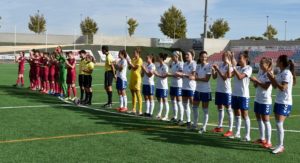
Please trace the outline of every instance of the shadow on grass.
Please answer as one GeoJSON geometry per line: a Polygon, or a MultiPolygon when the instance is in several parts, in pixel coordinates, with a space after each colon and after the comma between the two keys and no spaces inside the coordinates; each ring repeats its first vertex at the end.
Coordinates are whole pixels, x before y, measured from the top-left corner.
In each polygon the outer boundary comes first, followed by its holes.
{"type": "Polygon", "coordinates": [[[14,97],[31,102],[37,102],[45,104],[64,104],[63,102],[59,101],[58,101],[56,97],[44,94],[42,94],[38,91],[32,91],[28,88],[19,88],[11,86],[4,85],[0,85],[0,96],[2,91],[5,94],[7,94],[14,97]]]}
{"type": "MultiPolygon", "coordinates": [[[[200,136],[198,133],[186,131],[185,127],[179,127],[173,124],[168,122],[164,122],[146,118],[138,117],[106,112],[79,107],[63,107],[58,105],[54,105],[53,108],[65,109],[76,112],[80,114],[84,117],[94,120],[96,124],[103,125],[113,125],[117,128],[121,130],[129,130],[134,132],[138,132],[145,135],[150,136],[150,140],[158,142],[179,144],[184,145],[200,145],[213,147],[217,148],[221,148],[243,150],[260,151],[264,151],[266,150],[256,145],[250,143],[246,143],[222,137],[221,134],[209,133],[204,134],[200,136]]],[[[54,97],[45,95],[41,95],[40,93],[31,91],[25,88],[16,88],[9,86],[0,85],[0,90],[6,94],[19,98],[25,99],[33,103],[37,102],[45,104],[65,104],[54,97]]],[[[95,106],[90,106],[93,108],[98,108],[95,106]]],[[[109,111],[116,112],[111,110],[109,111]]]]}
{"type": "MultiPolygon", "coordinates": [[[[218,148],[224,148],[241,150],[262,151],[266,150],[257,145],[227,138],[220,136],[222,134],[208,133],[201,135],[195,132],[187,131],[185,127],[180,127],[169,122],[164,122],[146,118],[138,117],[128,117],[130,116],[109,113],[83,108],[69,107],[64,109],[66,109],[75,111],[84,115],[91,119],[95,120],[97,124],[106,125],[113,125],[123,130],[130,130],[152,137],[148,138],[153,141],[168,143],[172,143],[186,145],[201,145],[213,147],[218,148]],[[97,120],[102,120],[98,122],[97,120]]],[[[96,106],[92,106],[93,108],[96,106]]]]}

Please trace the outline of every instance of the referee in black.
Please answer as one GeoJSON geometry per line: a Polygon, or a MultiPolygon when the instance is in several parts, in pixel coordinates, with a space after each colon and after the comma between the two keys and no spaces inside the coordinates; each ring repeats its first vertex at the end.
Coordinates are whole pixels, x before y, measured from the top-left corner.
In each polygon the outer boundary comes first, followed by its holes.
{"type": "Polygon", "coordinates": [[[108,46],[102,46],[102,52],[105,56],[106,54],[105,68],[105,72],[104,76],[105,80],[104,84],[106,92],[107,92],[108,99],[107,103],[102,107],[108,108],[112,108],[112,87],[113,79],[116,78],[114,65],[113,62],[113,58],[111,54],[110,55],[108,46]]]}
{"type": "Polygon", "coordinates": [[[80,61],[79,68],[79,72],[78,81],[80,89],[80,102],[83,102],[85,92],[84,83],[84,76],[85,74],[83,70],[86,64],[86,51],[84,50],[80,50],[79,53],[81,59],[80,61]]]}
{"type": "Polygon", "coordinates": [[[94,64],[95,60],[93,56],[89,54],[86,57],[86,62],[83,71],[85,75],[84,76],[84,84],[85,92],[86,94],[85,99],[83,104],[86,105],[91,105],[93,93],[92,90],[92,75],[94,68],[94,64]]]}

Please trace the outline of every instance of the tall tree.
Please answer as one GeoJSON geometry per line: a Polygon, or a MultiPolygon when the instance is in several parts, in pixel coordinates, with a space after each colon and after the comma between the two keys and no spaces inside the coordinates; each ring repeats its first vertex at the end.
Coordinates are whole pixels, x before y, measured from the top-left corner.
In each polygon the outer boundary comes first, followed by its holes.
{"type": "Polygon", "coordinates": [[[86,17],[81,23],[80,25],[81,31],[84,36],[88,36],[87,37],[88,44],[92,44],[93,42],[93,36],[97,33],[98,29],[98,25],[97,24],[92,18],[88,17],[86,17]]]}
{"type": "Polygon", "coordinates": [[[37,13],[36,14],[32,16],[30,14],[30,19],[28,25],[29,30],[35,33],[40,34],[46,31],[46,21],[44,15],[39,13],[39,12],[37,13]]]}
{"type": "Polygon", "coordinates": [[[223,38],[225,35],[230,29],[228,22],[221,18],[222,19],[218,19],[209,27],[210,31],[212,34],[214,38],[223,38]]]}
{"type": "Polygon", "coordinates": [[[171,38],[184,38],[186,37],[187,27],[186,19],[183,15],[181,11],[174,6],[171,6],[168,10],[164,12],[164,13],[161,17],[159,25],[161,32],[165,35],[171,38]]]}
{"type": "Polygon", "coordinates": [[[262,35],[265,37],[269,40],[275,39],[275,37],[277,34],[278,33],[276,29],[271,25],[268,26],[266,32],[262,35]]]}
{"type": "Polygon", "coordinates": [[[130,37],[134,34],[136,29],[139,24],[138,24],[137,20],[136,20],[132,18],[131,18],[127,21],[128,27],[129,25],[128,29],[128,33],[130,37]]]}

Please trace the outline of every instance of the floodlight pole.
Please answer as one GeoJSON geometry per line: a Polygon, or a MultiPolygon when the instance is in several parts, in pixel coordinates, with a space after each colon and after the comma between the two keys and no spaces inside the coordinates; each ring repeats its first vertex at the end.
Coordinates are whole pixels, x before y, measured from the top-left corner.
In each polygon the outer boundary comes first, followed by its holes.
{"type": "Polygon", "coordinates": [[[45,51],[47,52],[48,48],[48,33],[46,29],[45,34],[45,43],[46,47],[45,51]]]}
{"type": "Polygon", "coordinates": [[[76,48],[76,29],[74,28],[73,41],[73,47],[75,51],[76,48]]]}
{"type": "Polygon", "coordinates": [[[178,19],[174,18],[174,29],[173,38],[175,42],[176,36],[176,32],[177,20],[178,19]]]}
{"type": "Polygon", "coordinates": [[[38,34],[40,34],[40,21],[39,23],[40,19],[39,21],[40,17],[39,14],[39,10],[37,10],[38,14],[38,34]]]}
{"type": "Polygon", "coordinates": [[[16,53],[16,43],[17,39],[16,30],[16,24],[14,27],[14,56],[16,53]]]}
{"type": "Polygon", "coordinates": [[[267,17],[267,29],[269,25],[269,16],[265,16],[267,17]]]}
{"type": "Polygon", "coordinates": [[[127,21],[128,17],[126,15],[125,20],[126,20],[125,23],[125,49],[126,51],[127,43],[127,21]]]}
{"type": "Polygon", "coordinates": [[[287,41],[287,21],[285,21],[285,41],[287,41]]]}
{"type": "Polygon", "coordinates": [[[204,38],[207,38],[207,19],[208,15],[207,17],[208,4],[207,0],[205,0],[205,7],[204,20],[204,38]]]}

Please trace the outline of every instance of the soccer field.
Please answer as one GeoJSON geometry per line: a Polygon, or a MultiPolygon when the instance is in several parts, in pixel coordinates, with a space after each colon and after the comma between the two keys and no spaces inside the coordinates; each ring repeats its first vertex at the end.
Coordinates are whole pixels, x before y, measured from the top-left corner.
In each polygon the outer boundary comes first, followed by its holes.
{"type": "MultiPolygon", "coordinates": [[[[0,87],[0,162],[300,162],[300,112],[297,108],[300,104],[300,83],[293,88],[294,105],[291,115],[285,122],[285,152],[279,155],[274,155],[268,150],[262,148],[258,145],[222,137],[222,135],[209,132],[202,135],[195,132],[190,132],[183,128],[170,123],[126,114],[117,113],[114,109],[102,109],[100,105],[106,103],[106,94],[102,84],[104,71],[102,67],[96,67],[93,76],[93,105],[89,107],[79,107],[61,102],[55,97],[28,90],[28,65],[26,65],[25,80],[25,88],[13,88],[17,75],[17,64],[0,64],[0,71],[1,76],[0,87]]],[[[253,110],[253,98],[252,96],[250,113],[251,119],[251,137],[253,141],[258,138],[257,124],[253,110]]],[[[213,129],[217,122],[217,112],[213,102],[211,102],[209,125],[208,130],[213,129]]],[[[272,113],[272,143],[276,146],[277,139],[275,121],[272,113]]],[[[114,91],[114,108],[118,107],[118,96],[114,91]]],[[[251,86],[251,95],[255,96],[255,89],[251,86]]],[[[227,115],[225,111],[224,125],[227,125],[227,115]]],[[[215,81],[212,80],[212,89],[216,88],[215,81]]],[[[200,123],[202,120],[202,113],[200,109],[200,123]]],[[[159,111],[157,103],[155,111],[159,111]]],[[[131,97],[128,91],[129,102],[131,97]]],[[[244,133],[244,129],[242,129],[242,137],[244,133]]]]}

